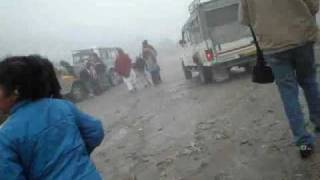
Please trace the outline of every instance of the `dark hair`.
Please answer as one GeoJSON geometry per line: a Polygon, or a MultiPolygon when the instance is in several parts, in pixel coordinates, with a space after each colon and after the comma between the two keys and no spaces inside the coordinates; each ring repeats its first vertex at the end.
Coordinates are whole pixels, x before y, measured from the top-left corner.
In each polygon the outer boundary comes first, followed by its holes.
{"type": "Polygon", "coordinates": [[[36,56],[43,67],[45,72],[47,73],[46,75],[48,79],[47,80],[50,84],[49,90],[49,94],[48,97],[56,98],[61,99],[62,97],[61,92],[61,88],[60,84],[56,75],[55,69],[53,65],[49,60],[45,58],[41,58],[41,56],[36,56]]]}
{"type": "Polygon", "coordinates": [[[34,101],[43,98],[47,98],[51,97],[56,98],[62,98],[60,92],[61,88],[55,73],[53,64],[47,59],[37,55],[30,56],[21,56],[7,57],[4,61],[0,62],[0,85],[5,89],[6,95],[10,95],[14,94],[18,95],[18,101],[26,100],[30,100],[34,101]]]}
{"type": "Polygon", "coordinates": [[[117,48],[118,54],[124,54],[124,50],[120,48],[117,48]]]}

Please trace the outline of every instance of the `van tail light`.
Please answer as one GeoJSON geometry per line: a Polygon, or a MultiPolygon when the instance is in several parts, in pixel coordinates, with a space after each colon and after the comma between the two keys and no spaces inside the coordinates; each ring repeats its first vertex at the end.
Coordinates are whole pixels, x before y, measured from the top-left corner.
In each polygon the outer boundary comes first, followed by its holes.
{"type": "Polygon", "coordinates": [[[210,62],[214,60],[214,55],[212,49],[208,49],[210,50],[206,50],[205,52],[207,60],[210,62]]]}

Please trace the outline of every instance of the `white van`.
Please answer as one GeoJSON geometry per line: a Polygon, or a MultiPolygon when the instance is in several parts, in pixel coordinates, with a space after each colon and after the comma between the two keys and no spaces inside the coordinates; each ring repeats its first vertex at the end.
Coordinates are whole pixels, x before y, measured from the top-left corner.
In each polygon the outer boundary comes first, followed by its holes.
{"type": "Polygon", "coordinates": [[[182,66],[186,79],[191,79],[193,70],[200,73],[200,78],[203,83],[207,83],[213,80],[216,81],[222,81],[229,78],[230,69],[235,66],[242,67],[250,67],[253,63],[255,59],[254,56],[256,50],[249,29],[239,23],[239,0],[216,0],[206,1],[196,0],[189,6],[190,16],[182,31],[182,40],[179,41],[182,48],[182,54],[181,56],[182,66]]]}

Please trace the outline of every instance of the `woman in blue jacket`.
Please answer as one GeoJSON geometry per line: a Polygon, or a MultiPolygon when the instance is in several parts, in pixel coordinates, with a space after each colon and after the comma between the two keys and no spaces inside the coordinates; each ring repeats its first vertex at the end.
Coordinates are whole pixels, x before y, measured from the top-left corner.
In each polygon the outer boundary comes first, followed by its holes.
{"type": "Polygon", "coordinates": [[[94,118],[80,111],[70,102],[56,98],[60,97],[59,93],[60,87],[56,82],[51,83],[57,79],[52,76],[52,64],[48,63],[49,61],[38,56],[29,56],[25,57],[12,57],[0,62],[0,110],[5,113],[9,113],[9,117],[0,127],[0,180],[7,180],[97,180],[101,179],[99,174],[93,163],[90,159],[90,153],[102,142],[104,135],[102,124],[94,118]]]}

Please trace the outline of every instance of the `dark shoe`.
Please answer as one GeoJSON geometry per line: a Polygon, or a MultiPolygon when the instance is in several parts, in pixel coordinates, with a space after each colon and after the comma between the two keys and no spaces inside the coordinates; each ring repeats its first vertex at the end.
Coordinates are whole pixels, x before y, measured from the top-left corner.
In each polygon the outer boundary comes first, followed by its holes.
{"type": "Polygon", "coordinates": [[[300,154],[301,158],[304,159],[309,158],[314,152],[314,145],[308,144],[310,145],[303,145],[299,146],[300,154]]]}
{"type": "Polygon", "coordinates": [[[320,128],[318,127],[317,126],[314,130],[315,135],[316,134],[319,134],[320,136],[320,128]]]}

